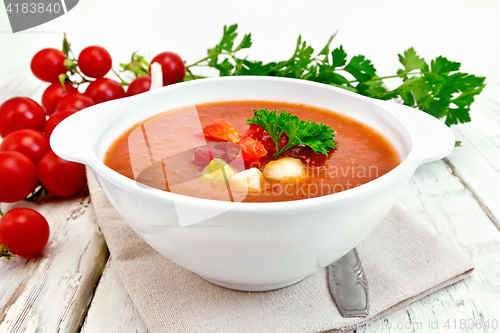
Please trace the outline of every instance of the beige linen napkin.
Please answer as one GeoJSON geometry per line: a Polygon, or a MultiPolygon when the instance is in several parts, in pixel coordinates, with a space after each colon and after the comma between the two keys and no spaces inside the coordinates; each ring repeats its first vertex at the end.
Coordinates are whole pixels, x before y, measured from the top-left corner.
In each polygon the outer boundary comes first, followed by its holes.
{"type": "Polygon", "coordinates": [[[264,292],[242,292],[219,287],[170,261],[150,247],[127,225],[108,201],[91,172],[87,172],[92,201],[100,227],[104,235],[116,268],[127,290],[151,333],[172,332],[317,332],[352,328],[385,315],[464,278],[473,269],[470,260],[451,245],[431,234],[396,206],[376,229],[358,248],[359,254],[366,272],[369,285],[370,318],[342,318],[329,291],[326,270],[322,270],[291,286],[277,290],[264,292]]]}

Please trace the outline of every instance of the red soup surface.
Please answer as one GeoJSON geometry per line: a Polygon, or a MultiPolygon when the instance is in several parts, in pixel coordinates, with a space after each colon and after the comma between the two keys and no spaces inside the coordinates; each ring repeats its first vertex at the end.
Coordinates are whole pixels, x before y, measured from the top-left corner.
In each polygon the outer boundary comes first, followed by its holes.
{"type": "MultiPolygon", "coordinates": [[[[131,179],[154,188],[194,197],[217,200],[245,202],[274,202],[307,199],[335,193],[354,188],[382,176],[397,166],[400,162],[399,155],[389,142],[377,132],[365,125],[347,117],[325,110],[305,105],[263,101],[231,101],[203,104],[169,111],[138,124],[119,137],[109,148],[104,159],[105,165],[131,179]],[[308,176],[297,180],[277,180],[264,177],[259,190],[240,193],[235,193],[226,180],[217,182],[204,180],[199,177],[204,164],[195,156],[197,149],[208,148],[201,128],[211,124],[214,120],[223,119],[236,128],[243,137],[249,128],[246,124],[247,118],[253,117],[253,109],[263,109],[287,111],[297,116],[301,120],[308,120],[332,126],[335,131],[335,140],[338,147],[330,151],[329,155],[316,154],[307,148],[300,158],[305,164],[308,176]]],[[[263,158],[257,163],[249,165],[238,157],[227,163],[239,172],[254,166],[262,171],[273,156],[263,158]]],[[[208,142],[210,149],[206,151],[212,158],[219,157],[217,143],[208,142]]],[[[291,149],[286,156],[297,157],[291,149]]]]}

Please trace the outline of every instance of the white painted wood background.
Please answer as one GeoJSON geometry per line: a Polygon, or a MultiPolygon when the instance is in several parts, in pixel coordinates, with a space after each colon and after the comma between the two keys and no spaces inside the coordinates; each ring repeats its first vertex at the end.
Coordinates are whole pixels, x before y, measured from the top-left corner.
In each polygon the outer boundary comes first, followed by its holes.
{"type": "MultiPolygon", "coordinates": [[[[13,96],[29,96],[39,101],[46,84],[40,82],[30,73],[29,62],[34,53],[41,48],[60,46],[62,31],[66,31],[76,52],[89,45],[106,46],[116,62],[126,62],[131,52],[138,50],[149,56],[167,50],[177,52],[189,63],[203,57],[205,50],[219,40],[223,24],[240,23],[240,32],[252,32],[255,43],[249,57],[255,59],[274,60],[287,58],[299,33],[318,50],[332,32],[339,31],[334,43],[343,44],[349,55],[364,54],[371,59],[382,75],[394,72],[398,66],[396,55],[411,46],[428,59],[442,54],[453,60],[462,62],[464,71],[487,77],[488,86],[473,105],[472,123],[455,126],[454,133],[463,146],[454,150],[446,159],[420,166],[400,200],[409,212],[422,218],[427,228],[445,238],[454,239],[458,247],[474,259],[475,271],[467,279],[429,296],[380,320],[379,325],[392,325],[392,329],[362,328],[357,332],[433,332],[425,324],[439,320],[441,332],[500,332],[500,329],[454,328],[451,321],[465,319],[500,320],[500,140],[500,2],[494,0],[422,1],[415,2],[395,0],[371,1],[277,1],[273,2],[261,0],[239,4],[225,0],[180,2],[145,0],[139,2],[124,0],[80,0],[79,4],[65,16],[23,33],[12,34],[4,10],[0,7],[0,103],[13,96]],[[450,319],[451,328],[445,329],[442,325],[450,319]],[[423,330],[409,323],[424,323],[423,330]]],[[[103,238],[98,230],[89,197],[81,196],[70,200],[38,204],[23,202],[1,206],[4,212],[14,206],[27,206],[41,211],[49,220],[51,236],[42,258],[28,261],[21,258],[0,261],[0,332],[148,332],[115,271],[103,238]]]]}

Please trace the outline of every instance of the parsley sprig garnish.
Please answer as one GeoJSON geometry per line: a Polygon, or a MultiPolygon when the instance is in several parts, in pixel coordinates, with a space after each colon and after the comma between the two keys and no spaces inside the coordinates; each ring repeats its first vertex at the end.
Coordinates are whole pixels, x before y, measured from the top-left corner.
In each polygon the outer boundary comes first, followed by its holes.
{"type": "Polygon", "coordinates": [[[302,79],[323,83],[339,87],[373,98],[385,100],[399,98],[405,105],[417,108],[439,118],[445,117],[445,123],[449,125],[470,122],[470,105],[485,86],[485,78],[459,72],[461,63],[451,61],[441,56],[431,61],[430,65],[411,48],[398,55],[402,68],[394,75],[382,77],[377,76],[375,66],[363,55],[352,56],[349,60],[342,45],[332,50],[330,46],[335,35],[331,36],[326,45],[315,56],[314,49],[299,37],[292,56],[284,61],[265,63],[261,61],[252,61],[238,55],[244,50],[252,46],[251,34],[245,34],[239,44],[235,43],[237,36],[237,24],[228,27],[224,26],[223,37],[215,47],[208,49],[206,57],[186,67],[190,75],[185,80],[201,78],[190,73],[193,66],[208,66],[218,70],[220,76],[255,75],[286,77],[302,79]],[[388,90],[383,84],[384,79],[399,78],[402,82],[396,89],[388,90]]]}
{"type": "Polygon", "coordinates": [[[316,153],[328,155],[329,150],[337,147],[334,140],[334,129],[322,123],[320,124],[314,122],[301,120],[297,116],[285,111],[277,112],[276,110],[270,111],[266,109],[254,110],[254,116],[247,119],[247,125],[254,124],[262,126],[266,132],[270,135],[276,145],[276,153],[273,159],[285,151],[297,145],[304,145],[308,146],[316,153]],[[283,134],[287,134],[288,140],[286,146],[280,149],[279,144],[280,139],[283,134]]]}

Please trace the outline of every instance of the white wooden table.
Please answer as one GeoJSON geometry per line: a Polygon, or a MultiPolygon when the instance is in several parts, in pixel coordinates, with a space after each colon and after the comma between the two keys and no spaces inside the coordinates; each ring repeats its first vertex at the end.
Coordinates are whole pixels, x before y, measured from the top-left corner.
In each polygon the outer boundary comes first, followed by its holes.
{"type": "MultiPolygon", "coordinates": [[[[0,9],[0,103],[13,96],[29,96],[39,101],[45,85],[34,78],[29,69],[30,59],[37,50],[47,47],[59,47],[63,29],[67,33],[76,53],[89,44],[106,46],[117,62],[127,62],[130,53],[137,50],[150,56],[165,50],[177,52],[190,63],[203,57],[206,49],[219,41],[223,24],[240,23],[240,32],[252,32],[255,43],[249,58],[268,60],[284,59],[289,55],[299,33],[317,49],[321,48],[331,32],[340,31],[334,43],[343,44],[349,55],[364,54],[371,59],[382,75],[393,72],[398,68],[397,54],[412,46],[428,60],[441,54],[463,64],[462,70],[487,77],[488,86],[473,105],[472,123],[452,127],[456,138],[463,142],[446,159],[420,166],[400,200],[410,213],[420,216],[428,229],[444,238],[454,239],[458,247],[473,258],[475,271],[465,280],[433,294],[357,332],[500,332],[500,328],[460,327],[461,320],[479,319],[500,324],[500,138],[500,2],[494,0],[472,1],[425,1],[413,2],[393,0],[372,2],[308,1],[306,5],[299,1],[273,2],[261,0],[239,5],[228,1],[205,2],[201,1],[179,2],[145,0],[139,2],[111,0],[81,0],[77,7],[63,17],[24,33],[12,34],[4,10],[0,9]],[[429,323],[439,324],[438,329],[429,328],[429,323]]],[[[28,261],[24,259],[0,260],[0,332],[148,332],[114,269],[103,237],[99,232],[90,198],[81,196],[69,200],[39,204],[24,202],[2,205],[2,210],[23,206],[34,208],[46,215],[51,228],[51,236],[42,258],[28,261]]]]}

